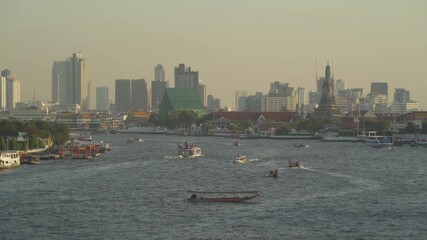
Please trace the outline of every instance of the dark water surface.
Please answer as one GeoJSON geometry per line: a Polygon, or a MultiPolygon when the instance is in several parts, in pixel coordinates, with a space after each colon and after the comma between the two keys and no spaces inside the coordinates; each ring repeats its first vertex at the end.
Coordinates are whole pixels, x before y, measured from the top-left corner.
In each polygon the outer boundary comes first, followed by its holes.
{"type": "Polygon", "coordinates": [[[0,239],[427,239],[427,148],[395,147],[388,149],[373,149],[361,143],[326,143],[307,140],[308,148],[296,148],[291,144],[299,142],[295,140],[241,140],[241,146],[233,146],[233,139],[209,137],[189,137],[158,135],[140,135],[144,143],[127,143],[127,139],[137,135],[97,135],[93,138],[114,144],[112,151],[91,160],[78,160],[70,159],[43,161],[40,165],[23,165],[19,168],[0,172],[0,239]],[[262,195],[246,203],[192,203],[184,201],[189,195],[186,190],[213,191],[261,191],[262,195]],[[198,159],[180,159],[175,157],[177,144],[186,140],[195,143],[201,147],[205,156],[198,159]],[[246,164],[233,164],[233,157],[238,154],[246,154],[252,161],[246,164]],[[287,166],[288,160],[299,160],[304,168],[290,170],[287,166]],[[279,168],[279,178],[267,177],[268,171],[279,168]]]}

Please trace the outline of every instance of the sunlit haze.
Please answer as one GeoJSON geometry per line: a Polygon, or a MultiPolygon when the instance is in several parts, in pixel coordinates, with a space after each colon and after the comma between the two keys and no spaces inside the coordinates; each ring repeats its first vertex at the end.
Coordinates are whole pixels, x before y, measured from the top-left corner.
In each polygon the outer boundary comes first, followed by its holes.
{"type": "Polygon", "coordinates": [[[363,88],[365,95],[369,93],[371,82],[388,82],[391,99],[395,88],[404,88],[410,91],[412,99],[419,102],[419,108],[427,111],[427,26],[427,0],[394,1],[390,0],[367,1],[361,0],[264,0],[214,0],[210,1],[184,0],[121,1],[55,0],[0,0],[0,70],[9,69],[21,83],[21,101],[31,100],[34,88],[39,100],[51,100],[51,74],[53,62],[66,59],[76,52],[81,52],[88,63],[88,79],[91,83],[91,94],[94,99],[96,86],[110,86],[114,101],[114,80],[126,78],[145,78],[150,89],[154,75],[154,67],[161,63],[166,71],[166,80],[173,86],[173,70],[180,62],[199,72],[200,80],[207,86],[207,93],[221,99],[221,104],[234,108],[234,92],[240,90],[245,90],[250,94],[257,92],[267,93],[272,81],[289,82],[292,88],[304,87],[306,92],[315,90],[316,58],[318,75],[323,76],[327,61],[333,66],[334,78],[345,80],[348,88],[363,88]]]}

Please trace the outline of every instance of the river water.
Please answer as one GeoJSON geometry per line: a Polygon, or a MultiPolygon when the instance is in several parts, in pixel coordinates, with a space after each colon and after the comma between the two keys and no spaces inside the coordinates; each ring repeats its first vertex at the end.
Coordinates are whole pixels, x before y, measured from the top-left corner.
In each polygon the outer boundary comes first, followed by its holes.
{"type": "Polygon", "coordinates": [[[239,146],[233,146],[233,140],[219,137],[192,137],[157,135],[136,135],[116,134],[112,135],[95,135],[94,139],[112,143],[113,150],[91,160],[81,160],[67,159],[42,161],[41,165],[23,165],[19,168],[0,172],[0,239],[334,239],[425,239],[427,235],[427,148],[415,148],[407,146],[381,149],[373,149],[361,143],[329,143],[312,140],[305,142],[309,148],[296,148],[291,144],[302,142],[297,140],[242,139],[239,146]],[[261,195],[247,203],[192,203],[183,200],[189,197],[188,190],[207,191],[262,191],[261,195]],[[180,159],[175,156],[177,145],[187,140],[202,147],[204,156],[197,159],[180,159]],[[251,161],[245,164],[235,164],[232,159],[238,154],[246,154],[251,161]],[[287,165],[289,160],[299,160],[304,167],[291,170],[287,165]],[[127,143],[127,138],[139,136],[145,141],[141,143],[127,143]],[[266,175],[273,169],[279,169],[279,178],[271,178],[266,175]]]}

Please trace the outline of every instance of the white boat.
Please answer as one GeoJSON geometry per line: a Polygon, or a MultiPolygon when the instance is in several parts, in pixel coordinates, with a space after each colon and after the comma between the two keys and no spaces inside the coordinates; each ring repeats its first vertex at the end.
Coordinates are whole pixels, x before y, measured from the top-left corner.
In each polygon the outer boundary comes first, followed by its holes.
{"type": "Polygon", "coordinates": [[[180,144],[178,146],[178,156],[184,158],[191,158],[198,157],[202,156],[202,153],[201,148],[196,146],[192,144],[188,144],[188,142],[184,142],[186,143],[180,144]]]}
{"type": "Polygon", "coordinates": [[[234,158],[234,162],[237,163],[245,163],[249,162],[249,161],[246,155],[238,155],[234,158]]]}
{"type": "Polygon", "coordinates": [[[365,140],[365,142],[367,145],[372,147],[375,148],[392,147],[393,145],[393,144],[388,137],[384,136],[377,136],[373,137],[370,137],[365,140]]]}
{"type": "Polygon", "coordinates": [[[0,170],[2,169],[6,169],[18,167],[20,166],[20,156],[18,152],[19,151],[14,151],[8,150],[10,151],[4,151],[0,152],[0,170]]]}

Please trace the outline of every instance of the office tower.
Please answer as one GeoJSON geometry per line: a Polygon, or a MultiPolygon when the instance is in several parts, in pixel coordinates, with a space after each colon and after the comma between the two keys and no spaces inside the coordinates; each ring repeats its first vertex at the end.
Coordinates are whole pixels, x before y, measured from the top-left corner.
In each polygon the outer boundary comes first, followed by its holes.
{"type": "Polygon", "coordinates": [[[246,109],[246,98],[248,95],[246,91],[236,91],[235,94],[235,111],[245,111],[246,109]]]}
{"type": "Polygon", "coordinates": [[[199,75],[198,71],[192,71],[190,67],[185,67],[185,64],[179,64],[179,66],[174,69],[175,84],[175,88],[192,88],[198,90],[199,88],[199,75]]]}
{"type": "Polygon", "coordinates": [[[175,88],[182,88],[195,89],[196,91],[199,95],[202,102],[203,106],[206,106],[206,86],[202,84],[199,80],[199,75],[198,71],[192,71],[190,67],[186,67],[185,64],[179,64],[179,66],[174,69],[175,84],[175,88]]]}
{"type": "Polygon", "coordinates": [[[305,99],[305,88],[303,88],[299,87],[296,92],[297,98],[297,112],[301,113],[305,112],[304,111],[305,103],[304,105],[305,99]]]}
{"type": "Polygon", "coordinates": [[[207,98],[207,108],[210,109],[219,109],[220,107],[220,99],[218,98],[214,98],[214,96],[210,95],[208,95],[207,98]]]}
{"type": "Polygon", "coordinates": [[[328,63],[325,69],[325,77],[324,82],[322,88],[322,94],[318,108],[317,109],[316,108],[314,113],[316,116],[328,118],[340,116],[340,111],[337,107],[335,102],[334,87],[334,81],[331,75],[331,71],[328,63]]]}
{"type": "Polygon", "coordinates": [[[78,104],[82,106],[82,109],[87,110],[89,107],[88,103],[87,74],[87,63],[80,53],[78,54],[74,53],[72,56],[64,61],[55,61],[52,68],[52,102],[58,102],[62,105],[67,104],[78,104]]]}
{"type": "Polygon", "coordinates": [[[246,104],[245,111],[260,112],[265,111],[265,97],[262,92],[257,92],[255,93],[257,94],[246,97],[246,104]]]}
{"type": "Polygon", "coordinates": [[[278,94],[278,96],[286,97],[288,96],[292,96],[293,94],[293,88],[291,87],[289,87],[289,83],[281,83],[277,81],[270,83],[270,89],[269,93],[274,93],[278,94]]]}
{"type": "Polygon", "coordinates": [[[383,95],[388,96],[388,83],[386,82],[372,82],[371,85],[371,94],[376,95],[383,95]]]}
{"type": "Polygon", "coordinates": [[[109,87],[106,86],[96,87],[96,110],[106,111],[110,110],[109,88],[109,87]]]}
{"type": "Polygon", "coordinates": [[[7,78],[6,83],[7,94],[6,95],[6,108],[7,110],[11,110],[15,108],[15,103],[16,103],[21,101],[20,94],[20,83],[16,78],[12,77],[13,78],[7,78]]]}
{"type": "Polygon", "coordinates": [[[131,82],[131,103],[132,109],[136,109],[146,111],[148,110],[148,94],[147,85],[145,81],[145,79],[132,79],[131,82]]]}
{"type": "Polygon", "coordinates": [[[3,90],[0,90],[0,101],[3,103],[0,103],[0,108],[8,110],[11,110],[15,108],[15,103],[20,102],[20,82],[12,75],[10,70],[6,69],[1,72],[1,77],[5,79],[0,81],[2,81],[0,88],[3,90]]]}
{"type": "Polygon", "coordinates": [[[205,107],[207,106],[206,88],[206,85],[202,84],[200,84],[198,90],[198,91],[202,105],[205,107]]]}
{"type": "Polygon", "coordinates": [[[121,112],[126,112],[130,111],[132,107],[131,104],[131,81],[127,79],[120,79],[115,81],[115,101],[116,111],[121,112]]]}
{"type": "Polygon", "coordinates": [[[339,96],[339,92],[345,90],[346,90],[347,86],[346,87],[346,82],[342,81],[344,80],[339,79],[335,81],[335,96],[339,96]]]}
{"type": "Polygon", "coordinates": [[[406,103],[410,101],[410,92],[408,90],[401,88],[396,88],[395,91],[393,100],[395,101],[393,102],[406,103]]]}
{"type": "Polygon", "coordinates": [[[2,76],[0,76],[0,111],[5,110],[6,108],[6,77],[2,76]]]}
{"type": "Polygon", "coordinates": [[[154,81],[159,81],[164,82],[165,80],[165,70],[164,70],[162,65],[158,64],[155,68],[154,75],[154,81]]]}
{"type": "Polygon", "coordinates": [[[162,65],[158,64],[155,68],[154,73],[154,81],[151,82],[151,107],[154,112],[157,112],[165,91],[169,86],[168,82],[165,81],[165,72],[162,65]]]}

